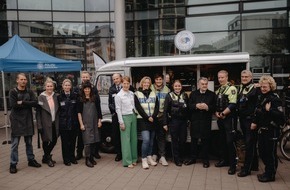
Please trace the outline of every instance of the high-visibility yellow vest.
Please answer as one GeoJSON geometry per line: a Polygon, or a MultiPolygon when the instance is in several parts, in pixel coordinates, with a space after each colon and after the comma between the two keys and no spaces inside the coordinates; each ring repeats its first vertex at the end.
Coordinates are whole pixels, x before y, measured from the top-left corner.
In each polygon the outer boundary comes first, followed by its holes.
{"type": "MultiPolygon", "coordinates": [[[[151,91],[148,98],[141,92],[140,91],[136,91],[135,93],[141,105],[141,106],[145,112],[149,117],[153,115],[155,106],[156,99],[156,95],[155,92],[151,91]]],[[[140,114],[138,112],[137,118],[142,118],[140,114]]]]}

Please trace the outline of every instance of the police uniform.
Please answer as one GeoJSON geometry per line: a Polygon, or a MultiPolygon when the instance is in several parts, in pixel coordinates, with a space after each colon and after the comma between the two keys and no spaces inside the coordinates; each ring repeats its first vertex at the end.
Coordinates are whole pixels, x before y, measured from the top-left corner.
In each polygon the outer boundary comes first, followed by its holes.
{"type": "Polygon", "coordinates": [[[183,161],[182,157],[184,152],[184,148],[186,140],[187,135],[188,105],[188,97],[186,93],[177,94],[173,92],[171,92],[166,96],[164,106],[163,122],[164,126],[167,125],[169,129],[171,137],[172,151],[173,156],[175,164],[179,166],[181,166],[183,161]]]}
{"type": "Polygon", "coordinates": [[[257,131],[255,130],[251,130],[251,124],[254,118],[255,106],[257,102],[257,98],[260,91],[259,88],[255,88],[253,83],[251,82],[245,85],[241,84],[239,90],[238,96],[237,107],[239,118],[241,130],[242,130],[245,143],[246,147],[244,166],[242,170],[238,175],[239,177],[243,177],[248,175],[251,173],[251,169],[256,170],[258,170],[258,160],[256,142],[257,144],[257,131]]]}
{"type": "Polygon", "coordinates": [[[235,132],[236,128],[235,123],[236,117],[235,112],[237,100],[237,90],[235,86],[233,86],[229,83],[226,84],[221,86],[220,86],[218,90],[216,91],[217,97],[216,106],[217,112],[222,113],[227,108],[229,108],[231,112],[223,119],[219,118],[217,122],[220,131],[219,134],[219,139],[220,145],[219,149],[220,157],[220,161],[214,166],[219,167],[225,166],[229,164],[230,166],[229,174],[234,174],[236,169],[236,151],[234,141],[235,132]]]}
{"type": "Polygon", "coordinates": [[[279,136],[280,131],[279,126],[284,124],[284,116],[282,108],[282,102],[278,95],[272,92],[266,94],[262,94],[258,96],[258,100],[255,112],[254,121],[257,125],[258,133],[258,147],[259,155],[263,162],[265,166],[265,173],[258,176],[258,180],[262,182],[274,181],[277,168],[278,164],[277,153],[277,140],[279,136]],[[270,102],[271,104],[269,112],[265,108],[266,104],[270,102]]]}

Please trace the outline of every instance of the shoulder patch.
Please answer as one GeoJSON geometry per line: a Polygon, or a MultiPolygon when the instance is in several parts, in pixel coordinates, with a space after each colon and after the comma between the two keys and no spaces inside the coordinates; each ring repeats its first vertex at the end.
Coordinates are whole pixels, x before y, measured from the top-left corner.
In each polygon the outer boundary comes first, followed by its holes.
{"type": "Polygon", "coordinates": [[[231,92],[234,96],[236,94],[236,90],[232,89],[231,92]]]}

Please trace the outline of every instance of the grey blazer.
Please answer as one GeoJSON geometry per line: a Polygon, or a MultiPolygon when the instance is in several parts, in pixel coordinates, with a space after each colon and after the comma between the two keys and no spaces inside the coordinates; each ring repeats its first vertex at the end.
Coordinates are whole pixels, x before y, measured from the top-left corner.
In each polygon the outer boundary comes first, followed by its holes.
{"type": "MultiPolygon", "coordinates": [[[[48,102],[45,95],[40,94],[38,98],[38,106],[36,111],[36,115],[37,127],[41,132],[42,141],[45,142],[52,141],[52,119],[51,112],[49,107],[48,102]]],[[[53,96],[55,108],[55,119],[56,137],[60,136],[59,135],[59,105],[57,99],[58,94],[55,93],[53,96]]]]}

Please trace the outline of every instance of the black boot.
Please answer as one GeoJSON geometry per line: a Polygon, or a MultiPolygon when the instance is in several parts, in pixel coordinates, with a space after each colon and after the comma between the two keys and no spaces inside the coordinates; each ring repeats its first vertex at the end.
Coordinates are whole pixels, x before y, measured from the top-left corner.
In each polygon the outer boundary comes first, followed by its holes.
{"type": "Polygon", "coordinates": [[[10,164],[10,173],[13,174],[17,173],[17,171],[16,164],[10,164]]]}
{"type": "Polygon", "coordinates": [[[52,160],[52,155],[48,155],[46,158],[46,162],[49,167],[54,167],[55,161],[52,160]]]}
{"type": "Polygon", "coordinates": [[[94,165],[98,164],[97,163],[94,159],[94,156],[90,156],[90,162],[94,165]]]}
{"type": "Polygon", "coordinates": [[[91,163],[91,162],[89,157],[86,157],[86,166],[90,167],[91,168],[95,166],[91,163]]]}

